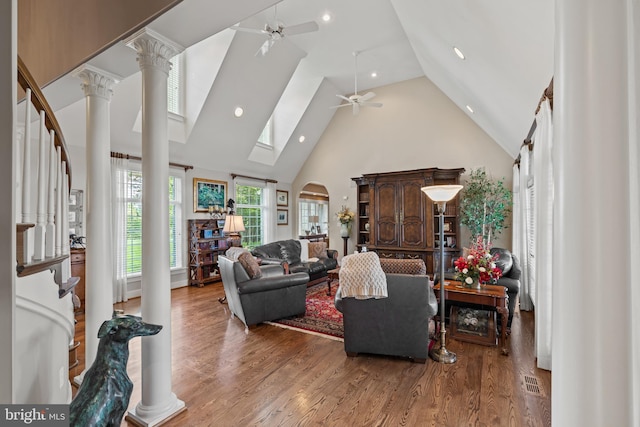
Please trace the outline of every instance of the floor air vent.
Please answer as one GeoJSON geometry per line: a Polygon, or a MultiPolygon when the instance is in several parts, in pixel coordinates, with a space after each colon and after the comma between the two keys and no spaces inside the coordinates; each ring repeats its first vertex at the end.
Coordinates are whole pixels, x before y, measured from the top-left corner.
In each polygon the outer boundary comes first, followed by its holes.
{"type": "Polygon", "coordinates": [[[523,375],[524,383],[524,387],[526,392],[533,395],[540,396],[544,396],[544,393],[541,387],[539,386],[537,378],[529,375],[523,375]]]}

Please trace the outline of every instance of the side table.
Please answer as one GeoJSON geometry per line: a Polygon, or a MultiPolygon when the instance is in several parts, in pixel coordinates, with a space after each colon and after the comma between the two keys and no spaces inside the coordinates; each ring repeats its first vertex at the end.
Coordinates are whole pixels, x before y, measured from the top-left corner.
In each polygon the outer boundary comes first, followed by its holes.
{"type": "Polygon", "coordinates": [[[340,267],[338,266],[337,268],[327,271],[328,279],[327,283],[328,287],[328,295],[331,296],[331,286],[333,282],[339,280],[339,273],[340,267]]]}
{"type": "MultiPolygon", "coordinates": [[[[505,287],[496,285],[484,285],[479,289],[472,289],[464,287],[458,282],[453,281],[448,283],[445,280],[445,301],[455,302],[454,301],[494,307],[501,316],[501,351],[504,356],[509,354],[506,344],[507,337],[506,333],[508,316],[509,312],[508,305],[508,295],[505,287]]],[[[440,298],[440,283],[432,288],[439,301],[440,298]]]]}

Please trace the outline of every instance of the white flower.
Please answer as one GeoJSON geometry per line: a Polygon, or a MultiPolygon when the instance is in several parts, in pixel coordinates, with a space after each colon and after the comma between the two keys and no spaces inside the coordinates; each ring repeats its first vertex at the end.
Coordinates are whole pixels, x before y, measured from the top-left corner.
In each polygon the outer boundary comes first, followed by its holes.
{"type": "Polygon", "coordinates": [[[479,267],[479,271],[483,273],[487,271],[486,270],[485,267],[479,267]]]}
{"type": "Polygon", "coordinates": [[[466,268],[465,267],[462,271],[463,274],[467,274],[468,273],[468,269],[466,268]]]}
{"type": "Polygon", "coordinates": [[[468,255],[467,259],[470,260],[474,259],[474,256],[472,255],[468,255]]]}
{"type": "Polygon", "coordinates": [[[467,277],[465,280],[465,284],[466,283],[470,285],[473,283],[473,279],[471,277],[467,277]]]}
{"type": "Polygon", "coordinates": [[[495,262],[492,262],[490,266],[492,268],[490,269],[495,269],[496,267],[496,266],[495,262]]]}
{"type": "Polygon", "coordinates": [[[493,257],[488,251],[486,254],[485,252],[485,257],[487,258],[491,258],[493,257]]]}

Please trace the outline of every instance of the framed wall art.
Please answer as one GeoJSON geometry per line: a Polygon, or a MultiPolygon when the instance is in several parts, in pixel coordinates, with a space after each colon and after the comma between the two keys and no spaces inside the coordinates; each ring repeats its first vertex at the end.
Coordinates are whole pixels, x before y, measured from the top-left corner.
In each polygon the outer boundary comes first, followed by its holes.
{"type": "Polygon", "coordinates": [[[193,190],[194,212],[208,212],[209,206],[218,206],[225,210],[227,197],[227,182],[193,177],[193,190]]]}
{"type": "Polygon", "coordinates": [[[288,225],[288,210],[277,209],[277,225],[288,225]]]}
{"type": "Polygon", "coordinates": [[[288,206],[288,191],[284,190],[276,190],[276,195],[277,205],[280,206],[288,206]]]}

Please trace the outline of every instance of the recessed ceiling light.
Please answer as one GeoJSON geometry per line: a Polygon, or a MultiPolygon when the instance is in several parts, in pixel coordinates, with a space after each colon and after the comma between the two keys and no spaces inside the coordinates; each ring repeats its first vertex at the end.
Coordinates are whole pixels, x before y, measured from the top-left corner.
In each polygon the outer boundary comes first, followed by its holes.
{"type": "Polygon", "coordinates": [[[459,48],[455,47],[453,47],[453,49],[456,54],[460,59],[464,60],[465,58],[465,56],[459,48]]]}
{"type": "Polygon", "coordinates": [[[474,113],[474,110],[468,105],[466,105],[466,109],[471,113],[474,113]]]}
{"type": "Polygon", "coordinates": [[[332,18],[330,13],[328,12],[327,12],[322,15],[322,19],[324,22],[328,22],[331,21],[332,18]]]}
{"type": "Polygon", "coordinates": [[[378,77],[377,76],[377,71],[376,73],[375,71],[371,73],[371,77],[374,78],[378,77]]]}
{"type": "Polygon", "coordinates": [[[306,138],[304,137],[306,136],[302,135],[299,138],[299,142],[302,143],[304,142],[306,138]]]}
{"type": "Polygon", "coordinates": [[[238,118],[242,116],[244,112],[242,107],[236,107],[234,111],[234,116],[238,118]]]}

